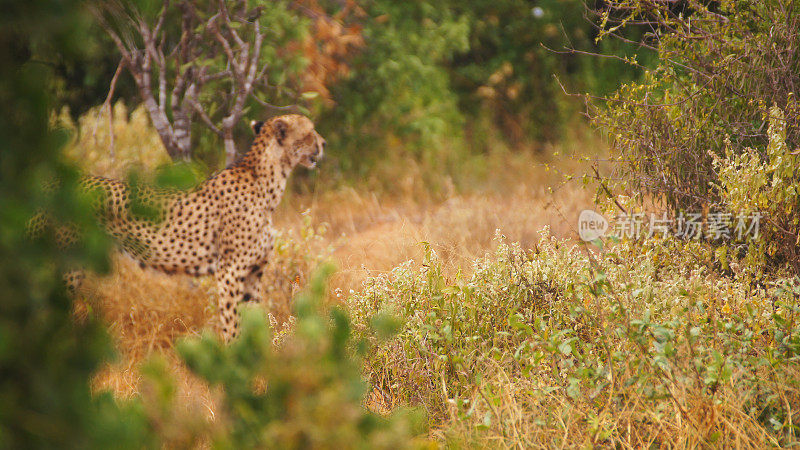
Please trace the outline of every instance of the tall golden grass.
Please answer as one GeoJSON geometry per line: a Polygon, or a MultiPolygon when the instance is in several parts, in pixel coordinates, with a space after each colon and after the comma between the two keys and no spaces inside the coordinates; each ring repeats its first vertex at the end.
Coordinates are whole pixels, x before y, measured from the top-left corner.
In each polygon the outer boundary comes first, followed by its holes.
{"type": "MultiPolygon", "coordinates": [[[[326,163],[319,165],[316,188],[287,193],[274,219],[280,234],[273,261],[264,279],[267,298],[263,305],[278,327],[291,315],[291,297],[305,285],[311,270],[324,259],[331,259],[339,269],[330,283],[330,302],[342,301],[350,292],[360,290],[365,279],[387,272],[399,264],[411,260],[413,266],[423,263],[423,242],[429,244],[444,261],[444,269],[451,274],[471,271],[471,262],[493,248],[497,230],[526,247],[534,246],[540,229],[548,225],[554,235],[572,237],[579,210],[592,204],[592,192],[565,181],[564,173],[582,173],[587,163],[581,160],[581,156],[603,154],[601,141],[584,135],[559,148],[509,150],[500,146],[496,152],[470,160],[469,182],[459,190],[446,174],[440,174],[446,191],[432,196],[425,187],[430,170],[409,158],[392,160],[392,164],[377,168],[381,179],[397,180],[394,189],[369,190],[378,183],[326,183],[326,163]],[[558,150],[562,157],[551,156],[558,150]]],[[[93,379],[94,390],[110,390],[122,398],[142,393],[140,369],[144,360],[153,355],[163,355],[178,381],[179,397],[185,400],[186,408],[204,411],[208,418],[215,417],[215,394],[180,364],[174,348],[177,339],[217,326],[215,311],[216,288],[212,279],[169,276],[140,267],[125,256],[114,257],[113,271],[105,276],[90,276],[80,295],[78,314],[99,314],[108,325],[119,352],[119,359],[105,366],[93,379]]],[[[166,161],[154,131],[142,118],[140,109],[129,113],[121,106],[116,106],[112,123],[115,133],[113,158],[109,152],[108,122],[93,110],[73,126],[79,132],[65,154],[93,174],[120,177],[132,166],[149,170],[166,161]]],[[[368,402],[376,409],[391,408],[378,394],[368,402]]]]}
{"type": "MultiPolygon", "coordinates": [[[[292,297],[308,283],[311,272],[324,261],[332,260],[339,269],[329,284],[328,301],[342,303],[354,317],[354,330],[361,329],[371,302],[413,301],[404,332],[365,361],[365,376],[376,386],[365,400],[366,407],[384,413],[409,404],[426,406],[433,420],[430,438],[456,446],[529,447],[708,447],[716,445],[749,448],[781,445],[795,441],[794,421],[800,394],[796,387],[797,369],[785,363],[752,363],[763,354],[790,360],[778,339],[783,331],[772,314],[794,317],[794,310],[779,303],[780,294],[713,269],[718,259],[713,247],[697,242],[622,242],[612,250],[589,255],[573,246],[578,212],[594,204],[593,192],[568,179],[579,179],[593,159],[602,160],[604,145],[590,134],[580,133],[557,148],[496,149],[443,172],[404,154],[401,148],[388,150],[389,155],[366,180],[344,182],[322,163],[315,177],[297,176],[274,217],[278,233],[275,252],[263,280],[266,298],[262,305],[275,329],[291,329],[292,297]],[[553,349],[554,360],[515,359],[514,345],[545,339],[535,332],[516,338],[506,308],[521,301],[530,328],[539,316],[548,324],[542,334],[575,336],[593,367],[614,364],[603,360],[603,351],[624,355],[614,366],[611,386],[591,388],[591,375],[580,380],[580,392],[570,394],[565,375],[575,375],[571,353],[553,349]],[[631,346],[636,334],[614,308],[622,303],[634,318],[651,311],[681,334],[702,326],[703,349],[694,349],[688,336],[679,347],[683,353],[669,362],[692,379],[682,380],[649,369],[658,349],[631,346]],[[443,320],[455,321],[457,308],[436,303],[457,299],[459,308],[473,312],[459,316],[462,336],[478,338],[471,343],[436,344],[443,320]],[[730,380],[718,384],[705,384],[706,370],[713,365],[710,350],[732,359],[730,380]],[[714,328],[727,324],[756,328],[748,352],[726,354],[744,333],[714,328]],[[596,292],[590,295],[591,274],[599,270],[614,286],[634,293],[596,292]],[[667,386],[669,398],[653,398],[638,390],[647,380],[667,386]],[[464,366],[442,362],[454,354],[471,362],[464,366]],[[463,293],[484,290],[482,296],[443,294],[444,290],[463,293]],[[540,239],[541,229],[567,242],[540,239]],[[525,283],[523,299],[508,293],[525,283]],[[404,275],[418,273],[413,285],[404,285],[404,275]],[[481,353],[483,341],[501,354],[481,353]],[[695,350],[706,352],[706,359],[689,357],[695,350]],[[644,366],[624,364],[642,357],[644,366]],[[479,283],[460,292],[462,284],[479,283]],[[437,256],[432,265],[428,248],[437,256]]],[[[143,373],[147,359],[159,356],[177,381],[178,410],[169,412],[190,419],[206,416],[209,425],[222,423],[221,395],[183,367],[175,348],[178,339],[218,327],[215,311],[216,288],[213,279],[170,276],[139,267],[125,256],[116,255],[110,275],[89,277],[76,303],[76,316],[100,315],[115,340],[120,357],[97,372],[92,381],[95,391],[110,390],[119,398],[151,395],[143,373]]],[[[91,173],[121,177],[130,166],[150,170],[164,162],[163,155],[141,142],[156,144],[154,132],[137,113],[115,108],[115,162],[108,162],[108,138],[102,122],[83,118],[67,154],[91,173]]]]}

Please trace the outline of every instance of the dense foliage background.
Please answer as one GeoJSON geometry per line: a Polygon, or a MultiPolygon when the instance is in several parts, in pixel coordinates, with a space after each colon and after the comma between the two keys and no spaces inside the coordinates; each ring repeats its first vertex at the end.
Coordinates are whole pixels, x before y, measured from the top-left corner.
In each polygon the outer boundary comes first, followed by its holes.
{"type": "MultiPolygon", "coordinates": [[[[299,0],[274,2],[269,9],[284,11],[260,18],[261,27],[271,31],[264,43],[271,89],[263,94],[272,105],[296,105],[295,111],[312,111],[329,140],[335,161],[345,175],[363,172],[383,157],[387,144],[398,138],[404,143],[402,150],[435,162],[466,156],[464,152],[487,152],[491,144],[486,135],[495,135],[515,146],[525,142],[558,141],[567,127],[576,125],[575,117],[582,104],[563,95],[559,80],[571,92],[607,93],[621,82],[637,78],[642,70],[616,59],[585,56],[575,52],[599,52],[631,58],[640,50],[635,44],[608,40],[596,43],[597,27],[592,21],[598,13],[580,0],[530,2],[519,0],[485,1],[481,0],[436,2],[424,0],[398,2],[381,0],[349,1],[299,0]],[[468,135],[469,144],[458,140],[468,135]]],[[[52,69],[52,93],[61,105],[68,106],[74,119],[104,101],[120,54],[96,22],[87,26],[87,48],[78,59],[68,60],[42,46],[40,58],[52,69]]],[[[194,154],[214,168],[220,165],[220,141],[199,127],[194,154]]],[[[130,75],[124,70],[116,84],[114,100],[121,99],[132,109],[140,100],[130,75]]],[[[252,118],[281,113],[251,101],[247,115],[252,118]]],[[[158,4],[142,3],[138,6],[146,17],[158,11],[158,4]]],[[[240,150],[246,148],[249,136],[245,123],[239,129],[240,150]]],[[[638,62],[652,60],[654,53],[647,51],[638,62]]],[[[642,31],[633,29],[624,31],[635,39],[642,31]]]]}
{"type": "Polygon", "coordinates": [[[0,307],[0,390],[3,400],[0,409],[0,446],[11,448],[45,448],[59,446],[78,448],[118,445],[124,447],[141,442],[139,435],[145,424],[135,413],[125,414],[126,406],[117,405],[109,394],[92,398],[87,380],[102,360],[110,355],[112,350],[104,328],[96,319],[77,323],[72,318],[72,303],[61,282],[59,274],[78,261],[96,269],[107,268],[107,242],[91,222],[88,202],[76,195],[77,172],[58,163],[57,150],[67,141],[64,133],[50,128],[48,124],[54,105],[46,86],[53,81],[46,66],[32,59],[42,42],[66,60],[81,54],[82,32],[89,24],[77,3],[40,1],[14,5],[0,30],[0,104],[8,113],[0,123],[1,160],[0,165],[0,284],[2,288],[0,307]],[[47,236],[35,242],[26,237],[27,221],[44,206],[60,219],[85,225],[84,247],[69,254],[58,252],[47,236]],[[56,177],[64,181],[62,190],[43,189],[44,181],[56,177]]]}
{"type": "Polygon", "coordinates": [[[637,2],[622,2],[619,6],[626,14],[605,16],[603,35],[612,35],[628,23],[647,23],[654,30],[646,36],[645,44],[658,50],[658,64],[639,81],[622,85],[606,102],[599,102],[593,116],[597,125],[612,137],[612,148],[621,163],[617,167],[617,185],[642,201],[646,198],[661,203],[676,213],[706,209],[735,214],[765,213],[766,234],[760,242],[732,247],[732,254],[778,269],[789,263],[795,272],[800,268],[797,246],[800,218],[797,202],[798,188],[797,151],[800,146],[800,129],[797,90],[800,80],[797,68],[800,63],[800,2],[776,0],[756,3],[738,2],[694,2],[648,5],[637,2]]]}
{"type": "MultiPolygon", "coordinates": [[[[124,69],[107,99],[119,61],[118,47],[98,24],[91,3],[38,0],[8,4],[0,24],[0,158],[0,448],[199,447],[411,447],[437,444],[532,446],[788,446],[797,443],[800,399],[797,393],[800,202],[798,103],[800,1],[792,0],[697,2],[584,2],[576,0],[323,0],[235,1],[240,9],[271,8],[267,14],[242,17],[239,27],[260,26],[270,31],[264,45],[270,85],[245,105],[248,120],[295,110],[312,116],[330,143],[324,190],[307,171],[279,214],[284,221],[268,275],[267,313],[258,307],[244,311],[242,338],[227,347],[205,329],[214,324],[213,289],[203,280],[167,281],[119,260],[111,280],[88,280],[96,291],[69,297],[60,282],[61,273],[80,265],[104,274],[111,267],[109,242],[94,221],[76,167],[119,178],[138,168],[176,183],[221,169],[225,156],[218,136],[197,123],[192,128],[192,165],[188,171],[158,171],[170,162],[132,78],[124,69]],[[655,205],[677,214],[690,211],[764,215],[759,237],[748,241],[681,240],[673,237],[595,241],[591,251],[572,240],[574,217],[555,234],[531,229],[588,207],[591,194],[555,181],[550,168],[579,175],[592,162],[601,212],[631,212],[655,205]],[[30,219],[44,210],[51,221],[77,225],[81,243],[68,251],[58,247],[51,229],[31,234],[30,219]],[[610,160],[586,147],[599,145],[597,137],[570,144],[576,130],[585,130],[584,110],[610,143],[610,160]],[[331,279],[330,257],[348,267],[331,279]],[[522,244],[509,243],[496,228],[509,229],[522,244]],[[564,148],[579,156],[553,163],[564,148]],[[550,208],[557,198],[568,204],[565,210],[550,208]]],[[[125,4],[134,17],[148,20],[175,3],[144,0],[125,4]]],[[[220,96],[200,95],[214,121],[219,119],[220,96]]],[[[239,150],[246,148],[250,135],[244,120],[237,127],[239,150]]],[[[197,64],[218,68],[225,65],[216,54],[197,64]]],[[[215,90],[230,89],[229,81],[218,79],[215,90]]],[[[168,15],[165,26],[177,26],[177,15],[168,15]]]]}

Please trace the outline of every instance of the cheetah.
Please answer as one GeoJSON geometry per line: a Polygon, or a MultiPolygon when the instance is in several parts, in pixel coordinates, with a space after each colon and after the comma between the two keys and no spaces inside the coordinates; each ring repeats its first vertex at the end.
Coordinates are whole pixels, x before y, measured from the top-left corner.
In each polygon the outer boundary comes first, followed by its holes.
{"type": "Polygon", "coordinates": [[[237,337],[239,325],[238,304],[243,301],[260,301],[262,296],[260,279],[273,247],[272,215],[280,201],[293,168],[298,164],[312,170],[323,155],[326,142],[316,130],[311,120],[301,115],[292,114],[273,118],[265,122],[255,121],[250,124],[256,136],[248,152],[237,162],[208,179],[192,190],[187,192],[148,189],[131,186],[116,180],[91,176],[84,181],[87,189],[101,191],[98,215],[105,228],[118,242],[123,251],[138,261],[141,267],[148,267],[171,274],[182,273],[194,276],[214,275],[218,290],[218,308],[223,339],[228,342],[237,337]],[[133,203],[155,208],[154,217],[138,216],[130,211],[133,203]]]}

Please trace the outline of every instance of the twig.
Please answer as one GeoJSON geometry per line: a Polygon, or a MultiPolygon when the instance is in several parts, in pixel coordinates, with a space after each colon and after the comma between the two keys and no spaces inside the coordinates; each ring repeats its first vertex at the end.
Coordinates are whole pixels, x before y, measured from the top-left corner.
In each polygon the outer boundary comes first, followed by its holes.
{"type": "Polygon", "coordinates": [[[627,215],[626,209],[617,201],[616,197],[612,194],[610,190],[605,184],[597,169],[596,165],[592,165],[592,169],[595,175],[595,177],[601,187],[609,198],[611,198],[615,204],[623,213],[627,215]]]}
{"type": "Polygon", "coordinates": [[[115,135],[113,127],[113,122],[111,102],[115,90],[116,84],[124,64],[124,59],[121,59],[116,69],[111,81],[108,94],[104,102],[98,111],[93,132],[93,136],[97,144],[97,131],[101,113],[102,113],[103,109],[107,109],[109,135],[110,137],[109,152],[113,162],[115,159],[115,148],[114,144],[115,140],[115,135]]]}
{"type": "Polygon", "coordinates": [[[257,103],[265,107],[278,111],[296,111],[298,105],[294,104],[282,106],[274,105],[263,100],[256,96],[253,96],[257,103]]]}

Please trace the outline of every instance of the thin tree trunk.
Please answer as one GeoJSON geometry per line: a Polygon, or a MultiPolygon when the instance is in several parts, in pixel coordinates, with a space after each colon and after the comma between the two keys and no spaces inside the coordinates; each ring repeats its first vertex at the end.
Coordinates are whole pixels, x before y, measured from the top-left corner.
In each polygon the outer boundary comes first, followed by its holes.
{"type": "Polygon", "coordinates": [[[236,150],[232,132],[232,129],[226,128],[224,132],[225,135],[224,140],[226,160],[226,167],[234,163],[236,158],[236,150]]]}
{"type": "Polygon", "coordinates": [[[176,160],[184,158],[184,153],[177,143],[175,139],[174,131],[166,115],[158,106],[151,93],[146,93],[139,89],[144,101],[143,102],[149,114],[152,124],[158,133],[167,152],[172,159],[176,160]]]}
{"type": "Polygon", "coordinates": [[[191,155],[191,126],[192,124],[190,114],[188,114],[185,107],[173,110],[174,120],[174,129],[175,139],[180,152],[180,159],[189,160],[191,155]]]}

